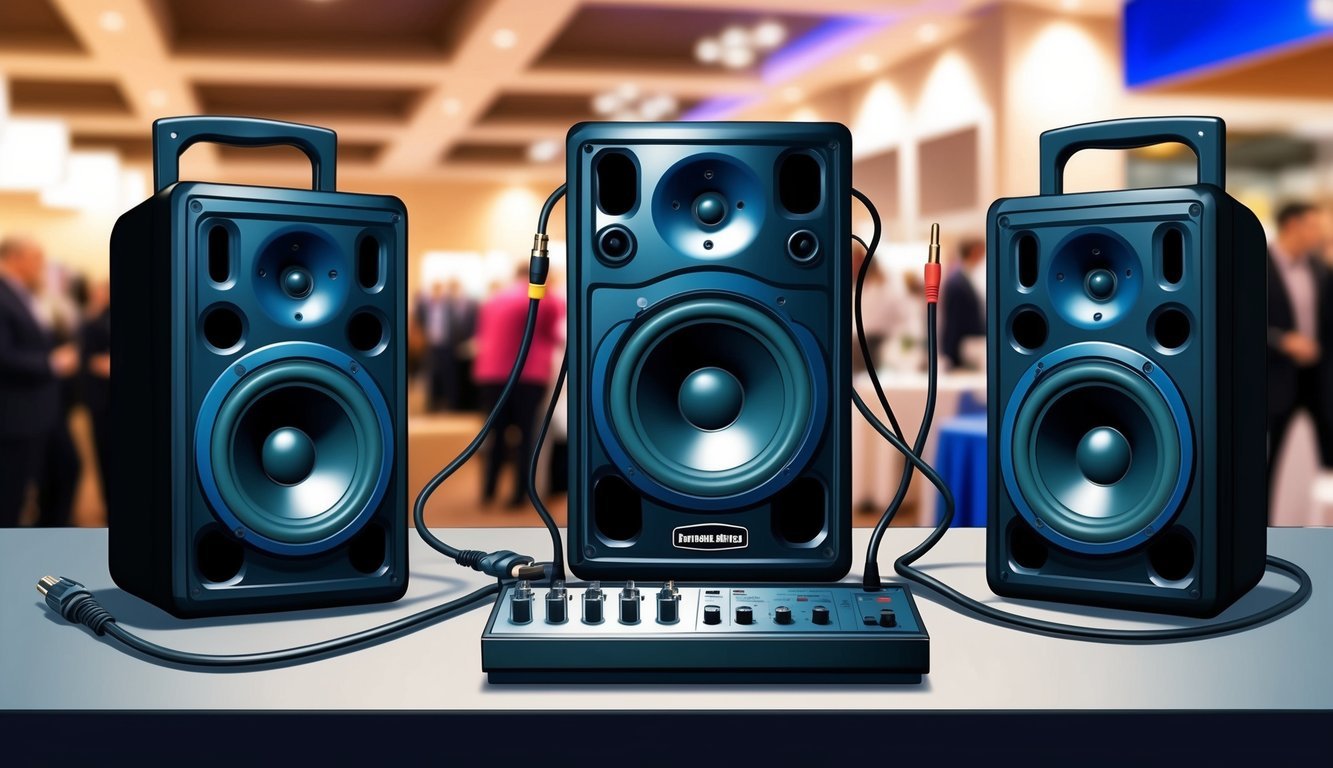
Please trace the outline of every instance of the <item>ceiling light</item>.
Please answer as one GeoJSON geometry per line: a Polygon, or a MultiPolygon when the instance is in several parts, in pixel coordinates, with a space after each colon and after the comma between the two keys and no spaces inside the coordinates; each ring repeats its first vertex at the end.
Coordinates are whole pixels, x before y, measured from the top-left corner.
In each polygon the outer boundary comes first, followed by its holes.
{"type": "Polygon", "coordinates": [[[866,53],[861,55],[858,59],[858,65],[861,70],[867,72],[872,72],[876,70],[880,67],[880,60],[876,55],[866,53]]]}
{"type": "Polygon", "coordinates": [[[921,26],[917,33],[918,38],[923,42],[928,43],[932,43],[939,39],[939,27],[933,23],[928,23],[921,26]]]}
{"type": "Polygon", "coordinates": [[[65,123],[56,119],[13,118],[0,125],[0,189],[36,191],[61,181],[69,151],[69,131],[65,123]]]}
{"type": "Polygon", "coordinates": [[[158,108],[165,107],[169,100],[169,95],[164,89],[158,88],[149,90],[146,97],[148,103],[151,107],[158,108]]]}
{"type": "Polygon", "coordinates": [[[1327,24],[1333,23],[1333,0],[1311,0],[1309,4],[1309,12],[1311,17],[1318,23],[1327,24]]]}
{"type": "Polygon", "coordinates": [[[660,93],[644,100],[640,107],[640,112],[644,120],[654,121],[661,120],[675,113],[678,107],[677,100],[668,93],[660,93]]]}
{"type": "Polygon", "coordinates": [[[501,28],[494,31],[491,37],[491,41],[494,46],[500,49],[505,50],[513,48],[517,42],[517,34],[511,29],[505,28],[501,28]]]}
{"type": "Polygon", "coordinates": [[[604,116],[610,115],[618,111],[622,105],[622,101],[616,93],[612,92],[598,94],[593,98],[592,105],[593,110],[596,114],[604,116]]]}
{"type": "Polygon", "coordinates": [[[591,101],[592,110],[604,119],[621,121],[658,120],[668,119],[679,110],[678,100],[670,93],[662,92],[643,93],[637,85],[630,83],[624,83],[611,90],[595,95],[591,101]]]}
{"type": "Polygon", "coordinates": [[[781,95],[784,101],[791,103],[799,102],[805,95],[804,90],[797,86],[788,86],[782,90],[781,95]]]}
{"type": "Polygon", "coordinates": [[[755,53],[750,47],[724,47],[721,57],[720,62],[724,67],[735,69],[740,69],[748,67],[754,63],[755,59],[755,53]]]}
{"type": "Polygon", "coordinates": [[[545,163],[554,160],[560,153],[562,147],[559,141],[552,139],[544,139],[532,143],[528,148],[527,155],[530,161],[540,163],[545,163]]]}
{"type": "Polygon", "coordinates": [[[773,49],[780,45],[786,38],[787,31],[783,24],[775,20],[768,20],[760,23],[753,29],[752,38],[754,45],[762,49],[773,49]]]}
{"type": "Polygon", "coordinates": [[[1067,11],[1074,11],[1079,9],[1082,4],[1081,0],[1061,0],[1061,7],[1067,11]]]}
{"type": "Polygon", "coordinates": [[[455,115],[461,111],[461,102],[458,98],[452,97],[445,97],[441,103],[441,108],[444,113],[450,115],[455,115]]]}
{"type": "Polygon", "coordinates": [[[99,25],[105,30],[113,33],[122,31],[126,25],[125,17],[119,11],[109,10],[102,13],[99,17],[99,25]]]}
{"type": "Polygon", "coordinates": [[[697,60],[704,63],[715,63],[719,61],[722,53],[722,46],[717,40],[710,38],[703,38],[697,42],[694,50],[694,54],[697,60]]]}
{"type": "Polygon", "coordinates": [[[623,83],[614,90],[615,95],[624,102],[629,102],[638,98],[640,94],[640,90],[638,86],[632,83],[623,83]]]}
{"type": "Polygon", "coordinates": [[[723,49],[748,48],[750,44],[750,35],[744,28],[734,26],[724,30],[718,39],[723,49]]]}

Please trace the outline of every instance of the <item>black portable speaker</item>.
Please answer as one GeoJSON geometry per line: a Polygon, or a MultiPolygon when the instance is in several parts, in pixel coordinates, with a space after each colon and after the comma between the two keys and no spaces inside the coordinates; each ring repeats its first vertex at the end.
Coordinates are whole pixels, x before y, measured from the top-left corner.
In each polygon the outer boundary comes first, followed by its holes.
{"type": "Polygon", "coordinates": [[[114,441],[109,507],[111,574],[120,587],[182,617],[396,600],[407,585],[405,454],[405,209],[397,198],[335,192],[336,136],[328,129],[232,116],[160,119],[153,125],[155,195],[119,218],[111,237],[111,277],[116,309],[112,338],[112,400],[114,441]],[[241,146],[296,145],[313,163],[314,191],[177,181],[179,153],[200,140],[241,146]]]}
{"type": "Polygon", "coordinates": [[[588,123],[575,126],[568,135],[569,371],[569,546],[571,567],[580,577],[840,579],[850,568],[849,455],[850,133],[838,124],[714,123],[588,123]]]}
{"type": "Polygon", "coordinates": [[[1255,215],[1224,192],[1225,125],[1215,117],[1120,119],[1047,131],[1041,137],[1041,196],[998,200],[988,212],[988,289],[989,459],[988,582],[997,594],[1201,616],[1214,616],[1260,580],[1266,556],[1265,427],[1265,238],[1255,215]],[[1126,149],[1166,142],[1182,142],[1198,155],[1199,181],[1191,186],[1061,195],[1063,167],[1074,153],[1087,148],[1126,149]]]}

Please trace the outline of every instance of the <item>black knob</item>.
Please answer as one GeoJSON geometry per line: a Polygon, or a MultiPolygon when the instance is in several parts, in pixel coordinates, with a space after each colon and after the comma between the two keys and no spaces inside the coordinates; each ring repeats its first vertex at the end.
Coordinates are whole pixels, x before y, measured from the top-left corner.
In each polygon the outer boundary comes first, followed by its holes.
{"type": "Polygon", "coordinates": [[[721,610],[719,606],[715,605],[706,605],[703,610],[703,622],[707,625],[717,625],[721,623],[721,610]]]}
{"type": "Polygon", "coordinates": [[[793,623],[793,616],[790,608],[786,606],[780,606],[775,609],[774,618],[775,622],[780,625],[789,625],[793,623]]]}
{"type": "Polygon", "coordinates": [[[600,624],[604,619],[604,604],[605,596],[600,587],[600,582],[594,581],[589,586],[584,593],[582,602],[583,622],[587,624],[600,624]]]}
{"type": "Polygon", "coordinates": [[[753,624],[753,609],[749,606],[738,606],[735,612],[735,623],[743,625],[748,625],[753,624]]]}
{"type": "Polygon", "coordinates": [[[897,622],[896,615],[893,609],[885,608],[880,611],[879,620],[879,625],[885,627],[893,627],[897,626],[897,622]]]}
{"type": "Polygon", "coordinates": [[[812,622],[817,625],[828,625],[830,622],[830,612],[827,606],[815,606],[812,610],[812,622]]]}
{"type": "Polygon", "coordinates": [[[679,621],[679,609],[680,595],[673,581],[668,581],[657,594],[657,622],[663,624],[673,624],[679,621]]]}
{"type": "Polygon", "coordinates": [[[627,581],[625,586],[619,594],[620,622],[624,624],[637,624],[640,620],[640,592],[635,586],[633,581],[627,581]]]}
{"type": "Polygon", "coordinates": [[[567,591],[562,580],[556,580],[545,597],[546,623],[551,624],[562,624],[566,622],[568,617],[567,604],[567,591]]]}
{"type": "Polygon", "coordinates": [[[510,623],[521,625],[531,623],[533,615],[533,594],[528,581],[520,581],[514,591],[510,605],[510,623]]]}

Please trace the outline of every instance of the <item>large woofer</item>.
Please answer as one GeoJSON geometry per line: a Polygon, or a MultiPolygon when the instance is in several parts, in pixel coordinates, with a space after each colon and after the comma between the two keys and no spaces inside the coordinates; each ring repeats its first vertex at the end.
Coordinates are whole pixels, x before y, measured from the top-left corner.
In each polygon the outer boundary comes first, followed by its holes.
{"type": "Polygon", "coordinates": [[[1175,515],[1187,489],[1193,462],[1193,437],[1183,400],[1168,376],[1144,356],[1118,345],[1090,342],[1065,347],[1037,361],[1017,384],[1001,425],[1000,462],[1007,489],[1017,509],[1031,526],[1054,544],[1082,553],[1107,554],[1133,548],[1162,530],[1175,515]]]}
{"type": "Polygon", "coordinates": [[[292,342],[268,346],[245,357],[227,369],[210,390],[201,406],[195,442],[196,463],[202,487],[215,513],[234,535],[264,550],[280,554],[309,554],[329,549],[352,537],[376,511],[389,482],[393,458],[392,426],[384,398],[368,374],[351,358],[323,345],[292,342]]]}
{"type": "Polygon", "coordinates": [[[689,294],[640,316],[625,329],[597,386],[603,401],[604,441],[632,484],[660,499],[683,504],[725,499],[730,507],[771,494],[794,479],[822,432],[827,407],[817,347],[804,329],[784,320],[757,303],[739,296],[689,294]]]}

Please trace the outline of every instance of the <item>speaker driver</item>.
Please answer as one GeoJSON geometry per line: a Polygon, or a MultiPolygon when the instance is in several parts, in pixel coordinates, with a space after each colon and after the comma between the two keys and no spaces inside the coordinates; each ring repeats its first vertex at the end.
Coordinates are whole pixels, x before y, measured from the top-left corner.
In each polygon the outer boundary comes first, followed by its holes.
{"type": "Polygon", "coordinates": [[[1001,469],[1014,505],[1033,528],[1056,545],[1088,554],[1107,554],[1133,548],[1163,529],[1173,518],[1187,489],[1193,458],[1191,428],[1182,398],[1169,378],[1148,359],[1131,350],[1099,341],[1067,346],[1039,360],[1019,382],[1005,412],[1001,437],[1001,469]]]}
{"type": "Polygon", "coordinates": [[[655,496],[684,504],[690,499],[729,499],[734,506],[738,498],[771,495],[795,477],[790,466],[808,457],[825,411],[817,406],[817,396],[823,390],[814,361],[819,354],[788,325],[761,306],[739,297],[686,295],[681,300],[643,315],[623,334],[608,377],[602,379],[608,443],[621,449],[629,480],[655,496]]]}
{"type": "Polygon", "coordinates": [[[383,396],[364,370],[344,354],[322,345],[291,342],[268,346],[241,359],[216,381],[202,403],[194,451],[201,485],[212,509],[234,535],[263,550],[284,555],[311,554],[332,548],[352,537],[376,511],[389,483],[393,458],[391,423],[383,396]]]}

